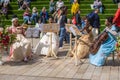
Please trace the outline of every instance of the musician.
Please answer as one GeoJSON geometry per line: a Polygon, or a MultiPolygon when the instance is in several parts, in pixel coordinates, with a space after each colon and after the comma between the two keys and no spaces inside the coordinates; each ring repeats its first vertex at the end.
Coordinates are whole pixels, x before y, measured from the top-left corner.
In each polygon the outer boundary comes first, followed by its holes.
{"type": "Polygon", "coordinates": [[[77,50],[77,55],[78,59],[85,58],[89,53],[89,49],[90,45],[92,42],[94,38],[93,34],[92,33],[92,26],[91,26],[89,21],[87,17],[86,16],[85,23],[86,23],[83,29],[79,30],[83,33],[81,36],[78,40],[77,43],[78,41],[77,45],[78,44],[76,49],[74,48],[73,52],[75,50],[77,50]]]}
{"type": "Polygon", "coordinates": [[[23,26],[20,26],[18,22],[18,18],[16,17],[15,16],[12,20],[12,27],[11,25],[8,29],[9,33],[16,34],[16,40],[12,45],[10,48],[10,60],[17,61],[25,61],[25,62],[29,60],[27,59],[31,57],[31,45],[29,41],[23,36],[23,28],[22,30],[23,26]]]}
{"type": "MultiPolygon", "coordinates": [[[[105,61],[105,60],[111,53],[111,52],[115,50],[115,46],[116,40],[115,35],[117,35],[117,31],[116,33],[117,29],[113,24],[112,26],[112,23],[113,17],[109,17],[105,20],[105,24],[107,27],[105,29],[106,33],[107,31],[108,37],[107,36],[106,40],[104,40],[104,43],[103,41],[98,51],[95,53],[94,54],[92,53],[89,55],[90,63],[97,66],[101,66],[104,65],[105,61]]],[[[100,36],[98,39],[98,42],[101,38],[100,36]]]]}

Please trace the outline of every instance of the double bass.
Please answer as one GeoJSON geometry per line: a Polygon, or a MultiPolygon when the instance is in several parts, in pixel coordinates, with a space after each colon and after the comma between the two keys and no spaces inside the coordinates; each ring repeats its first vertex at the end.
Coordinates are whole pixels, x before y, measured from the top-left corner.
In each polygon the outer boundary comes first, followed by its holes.
{"type": "Polygon", "coordinates": [[[100,47],[102,43],[106,40],[107,40],[108,36],[108,34],[105,28],[104,31],[95,39],[90,47],[90,53],[92,54],[96,54],[100,47]]]}

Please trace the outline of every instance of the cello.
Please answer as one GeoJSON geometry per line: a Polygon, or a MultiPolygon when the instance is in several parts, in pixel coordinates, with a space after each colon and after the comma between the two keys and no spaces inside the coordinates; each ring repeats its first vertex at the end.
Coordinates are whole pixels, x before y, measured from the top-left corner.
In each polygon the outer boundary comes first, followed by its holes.
{"type": "Polygon", "coordinates": [[[100,47],[102,43],[106,40],[107,40],[108,36],[108,34],[105,28],[104,31],[95,39],[90,47],[90,50],[89,50],[91,54],[96,54],[100,47]]]}

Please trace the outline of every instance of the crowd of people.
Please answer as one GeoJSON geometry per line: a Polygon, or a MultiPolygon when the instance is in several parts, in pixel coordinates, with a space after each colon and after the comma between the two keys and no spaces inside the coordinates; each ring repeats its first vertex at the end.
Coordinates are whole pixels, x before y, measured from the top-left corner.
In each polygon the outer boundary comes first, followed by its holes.
{"type": "MultiPolygon", "coordinates": [[[[43,7],[40,13],[40,15],[38,15],[38,11],[36,7],[33,7],[32,11],[32,15],[30,12],[30,4],[32,4],[30,0],[18,0],[19,8],[19,10],[24,9],[25,11],[23,15],[24,24],[25,23],[30,25],[33,20],[37,29],[39,29],[42,34],[40,42],[38,44],[35,49],[34,53],[45,53],[44,55],[48,55],[48,54],[43,51],[48,50],[48,42],[44,41],[47,40],[49,40],[48,36],[50,33],[45,33],[47,34],[43,35],[42,30],[43,25],[48,22],[50,23],[48,24],[54,23],[58,23],[60,28],[59,32],[59,36],[55,35],[57,34],[53,33],[53,41],[55,41],[54,45],[53,43],[55,50],[53,51],[57,51],[59,47],[59,49],[63,49],[63,42],[65,39],[68,44],[70,42],[69,33],[67,30],[66,24],[72,24],[76,26],[82,34],[82,36],[78,37],[78,45],[72,50],[74,51],[76,47],[77,53],[77,55],[79,59],[84,58],[89,55],[89,59],[91,64],[93,64],[97,66],[101,66],[104,65],[106,57],[108,57],[111,53],[111,52],[115,50],[116,38],[116,36],[120,29],[120,3],[118,3],[118,9],[114,17],[110,16],[111,17],[106,18],[105,23],[106,27],[103,32],[106,32],[108,36],[106,40],[101,42],[101,44],[99,44],[100,47],[97,52],[93,53],[94,52],[90,51],[91,47],[91,44],[93,47],[95,40],[99,41],[100,37],[101,39],[100,28],[100,18],[98,14],[99,12],[102,13],[104,12],[103,5],[101,1],[99,0],[95,0],[93,3],[94,11],[91,12],[82,18],[81,19],[80,13],[81,15],[80,8],[80,1],[79,4],[77,0],[70,0],[70,1],[72,5],[71,10],[72,18],[70,19],[67,18],[67,13],[68,15],[67,8],[62,0],[58,0],[55,4],[54,0],[50,0],[49,9],[49,11],[51,15],[51,17],[50,17],[48,12],[45,7],[43,7]],[[58,36],[59,38],[59,40],[58,41],[58,36]],[[54,15],[54,19],[53,17],[54,15]]],[[[32,52],[30,46],[31,46],[29,41],[22,35],[20,34],[23,34],[21,30],[23,30],[22,29],[17,28],[21,26],[18,25],[18,19],[16,16],[15,18],[13,17],[12,21],[12,25],[8,30],[14,34],[14,33],[17,34],[17,40],[10,48],[10,58],[16,60],[21,60],[28,61],[29,58],[31,58],[32,52]]]]}

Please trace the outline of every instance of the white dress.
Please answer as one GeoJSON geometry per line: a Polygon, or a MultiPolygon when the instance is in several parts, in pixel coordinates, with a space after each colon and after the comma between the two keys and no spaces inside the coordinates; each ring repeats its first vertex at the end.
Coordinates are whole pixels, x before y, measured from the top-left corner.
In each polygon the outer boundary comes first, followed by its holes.
{"type": "Polygon", "coordinates": [[[10,48],[10,58],[15,61],[19,61],[24,60],[25,57],[30,57],[31,55],[32,50],[31,52],[31,46],[30,41],[29,41],[21,34],[17,34],[17,38],[16,36],[17,41],[14,43],[13,44],[10,48]]]}
{"type": "MultiPolygon", "coordinates": [[[[29,41],[21,34],[17,34],[16,37],[16,41],[11,45],[10,50],[10,59],[14,61],[20,61],[25,59],[26,58],[30,57],[31,55],[32,50],[31,49],[31,45],[30,41],[29,41]]],[[[17,28],[13,26],[9,27],[9,30],[14,34],[18,33],[17,32],[17,28]]]]}
{"type": "Polygon", "coordinates": [[[35,53],[38,54],[50,56],[50,54],[48,52],[50,48],[50,36],[52,33],[52,49],[55,53],[57,56],[59,45],[59,38],[56,34],[51,32],[47,32],[42,38],[39,42],[35,48],[35,53]]]}

